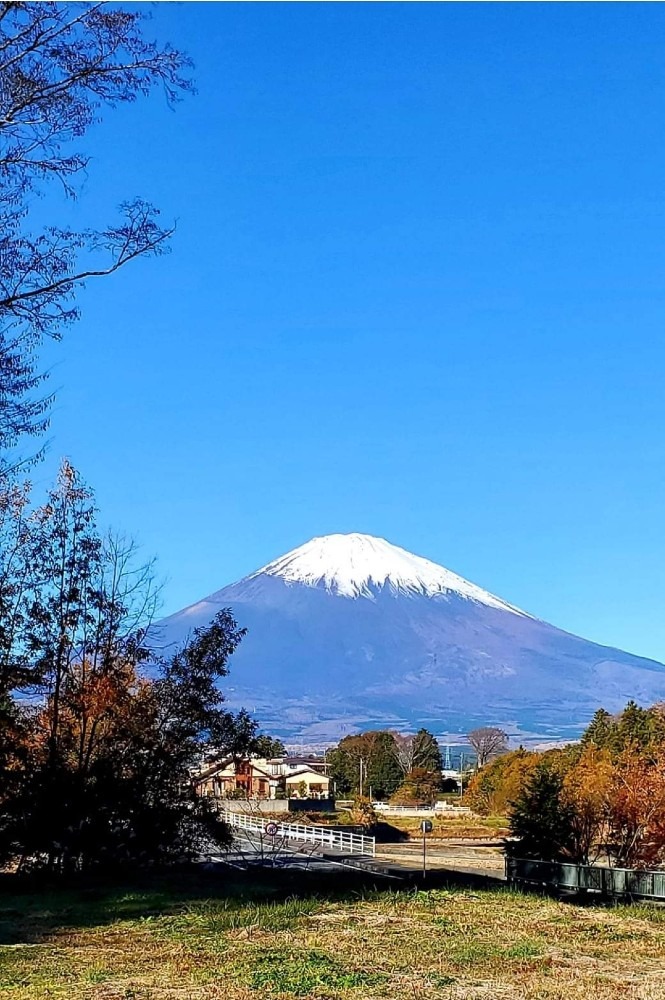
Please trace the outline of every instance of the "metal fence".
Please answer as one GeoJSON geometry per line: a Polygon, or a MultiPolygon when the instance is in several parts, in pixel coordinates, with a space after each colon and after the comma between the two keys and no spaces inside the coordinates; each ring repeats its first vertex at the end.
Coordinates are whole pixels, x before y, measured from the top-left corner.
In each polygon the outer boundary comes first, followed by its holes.
{"type": "Polygon", "coordinates": [[[640,871],[632,869],[614,868],[592,865],[580,865],[572,863],[543,861],[507,857],[506,862],[506,876],[509,883],[548,886],[564,890],[592,892],[607,897],[665,900],[665,871],[640,871]]]}
{"type": "Polygon", "coordinates": [[[375,857],[375,838],[355,833],[331,829],[326,827],[292,823],[274,822],[244,813],[238,813],[222,810],[220,815],[232,827],[267,836],[316,845],[338,852],[375,857]],[[269,826],[271,832],[266,832],[269,826]]]}

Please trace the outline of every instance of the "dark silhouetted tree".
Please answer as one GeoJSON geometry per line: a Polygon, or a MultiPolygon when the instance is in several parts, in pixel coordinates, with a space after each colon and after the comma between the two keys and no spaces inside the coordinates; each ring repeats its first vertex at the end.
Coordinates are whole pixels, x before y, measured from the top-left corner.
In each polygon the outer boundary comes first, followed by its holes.
{"type": "Polygon", "coordinates": [[[280,739],[266,734],[259,733],[254,739],[253,748],[253,752],[259,757],[269,759],[284,756],[286,752],[284,744],[280,739]]]}
{"type": "Polygon", "coordinates": [[[508,841],[507,850],[520,857],[528,857],[546,860],[555,860],[569,856],[572,839],[572,809],[563,801],[563,777],[548,761],[542,761],[530,774],[512,806],[509,816],[510,829],[514,840],[508,841]]]}
{"type": "MultiPolygon", "coordinates": [[[[88,868],[191,858],[211,844],[224,844],[228,833],[204,801],[196,797],[189,775],[229,720],[218,682],[227,674],[229,659],[244,634],[228,610],[220,611],[208,628],[196,630],[187,644],[161,665],[154,679],[141,675],[149,654],[145,639],[156,600],[151,565],[135,566],[133,547],[119,539],[105,539],[97,532],[93,496],[69,464],[65,462],[47,502],[29,516],[22,512],[24,531],[12,530],[19,552],[3,569],[3,587],[17,598],[0,604],[5,684],[0,721],[0,861],[61,872],[88,868]]],[[[257,725],[245,715],[242,720],[255,734],[257,725]]]]}
{"type": "Polygon", "coordinates": [[[37,348],[44,337],[59,338],[65,326],[79,316],[74,294],[88,278],[111,274],[136,257],[163,252],[173,227],[160,227],[157,210],[140,198],[124,203],[118,221],[97,230],[74,230],[48,225],[37,232],[31,230],[28,210],[35,196],[49,189],[74,198],[78,176],[87,170],[88,158],[78,145],[90,127],[100,119],[101,110],[132,102],[159,85],[171,103],[192,86],[186,78],[189,61],[176,49],[147,40],[143,34],[144,11],[138,8],[123,9],[105,3],[1,2],[0,7],[0,447],[1,473],[11,467],[8,453],[24,435],[43,433],[47,425],[50,401],[38,363],[37,348]]]}

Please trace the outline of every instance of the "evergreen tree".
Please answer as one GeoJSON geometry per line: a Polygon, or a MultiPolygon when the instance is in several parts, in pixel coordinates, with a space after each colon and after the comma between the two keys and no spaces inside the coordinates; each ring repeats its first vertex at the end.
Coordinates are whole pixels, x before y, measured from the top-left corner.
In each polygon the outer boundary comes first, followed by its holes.
{"type": "Polygon", "coordinates": [[[616,750],[620,750],[631,744],[644,749],[650,744],[652,736],[652,729],[648,710],[638,706],[635,700],[630,700],[621,714],[618,721],[617,734],[618,745],[616,750]]]}
{"type": "Polygon", "coordinates": [[[374,741],[367,768],[367,793],[371,787],[373,799],[382,799],[390,797],[402,781],[402,773],[396,758],[394,741],[391,732],[377,732],[374,741]]]}
{"type": "Polygon", "coordinates": [[[582,743],[585,745],[591,743],[595,744],[599,749],[611,748],[615,739],[616,731],[616,722],[608,712],[603,708],[599,708],[595,713],[590,724],[585,731],[582,737],[582,743]]]}
{"type": "Polygon", "coordinates": [[[612,716],[604,709],[598,709],[582,738],[583,746],[592,743],[601,749],[607,749],[615,759],[629,749],[654,752],[665,742],[665,711],[660,703],[647,708],[640,706],[632,699],[618,716],[612,716]]]}
{"type": "Polygon", "coordinates": [[[414,767],[440,774],[443,768],[443,763],[439,745],[434,736],[426,728],[421,728],[416,734],[414,740],[414,767]]]}
{"type": "Polygon", "coordinates": [[[251,749],[253,753],[260,757],[268,759],[280,757],[286,754],[286,750],[283,742],[278,738],[265,734],[258,734],[254,740],[251,749]]]}
{"type": "Polygon", "coordinates": [[[572,821],[572,808],[565,803],[562,795],[563,785],[562,775],[547,761],[543,761],[532,772],[512,805],[509,816],[511,834],[517,840],[508,842],[507,849],[514,855],[554,861],[565,856],[573,840],[572,821]]]}

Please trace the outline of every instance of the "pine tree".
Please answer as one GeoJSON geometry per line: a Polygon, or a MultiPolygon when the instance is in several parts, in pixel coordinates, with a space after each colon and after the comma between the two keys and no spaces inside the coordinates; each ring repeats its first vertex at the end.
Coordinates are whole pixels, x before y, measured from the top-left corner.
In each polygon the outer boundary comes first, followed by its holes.
{"type": "Polygon", "coordinates": [[[562,795],[563,777],[548,763],[544,761],[536,767],[512,806],[509,817],[511,833],[516,840],[508,843],[508,849],[513,855],[546,860],[556,860],[566,855],[572,841],[571,808],[564,803],[562,795]]]}
{"type": "Polygon", "coordinates": [[[617,734],[620,750],[631,744],[641,748],[647,747],[651,741],[651,729],[648,710],[640,707],[635,701],[630,700],[621,714],[619,718],[617,734]]]}
{"type": "Polygon", "coordinates": [[[402,773],[396,758],[394,741],[392,735],[388,732],[378,732],[367,768],[367,791],[372,788],[372,798],[381,799],[390,797],[402,781],[402,773]]]}
{"type": "Polygon", "coordinates": [[[421,728],[416,734],[414,740],[414,767],[423,769],[430,772],[441,772],[443,768],[443,763],[440,748],[434,736],[426,728],[421,728]]]}
{"type": "Polygon", "coordinates": [[[594,743],[599,749],[610,748],[615,738],[616,730],[616,722],[608,712],[603,708],[599,708],[595,713],[590,724],[585,731],[582,737],[582,744],[594,743]]]}

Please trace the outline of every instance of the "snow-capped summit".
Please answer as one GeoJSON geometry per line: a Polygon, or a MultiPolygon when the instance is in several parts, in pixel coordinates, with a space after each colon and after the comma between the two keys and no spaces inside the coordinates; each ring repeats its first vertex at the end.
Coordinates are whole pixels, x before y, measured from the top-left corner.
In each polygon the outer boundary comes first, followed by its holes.
{"type": "Polygon", "coordinates": [[[223,691],[231,707],[245,706],[257,716],[266,730],[289,740],[318,744],[361,729],[387,728],[414,731],[424,725],[437,733],[465,733],[479,725],[500,725],[518,738],[537,737],[538,741],[576,738],[599,706],[618,712],[631,697],[643,705],[665,699],[665,665],[581,639],[526,613],[437,564],[371,535],[335,534],[314,539],[162,621],[159,645],[179,644],[197,627],[205,626],[221,608],[229,608],[247,633],[234,657],[223,691]]]}
{"type": "Polygon", "coordinates": [[[374,598],[379,591],[386,591],[393,595],[436,597],[453,594],[492,607],[523,615],[522,611],[434,562],[413,554],[381,538],[359,533],[333,534],[315,538],[261,568],[250,576],[250,580],[263,575],[279,577],[288,584],[302,584],[309,587],[322,588],[333,594],[349,598],[374,598]]]}

